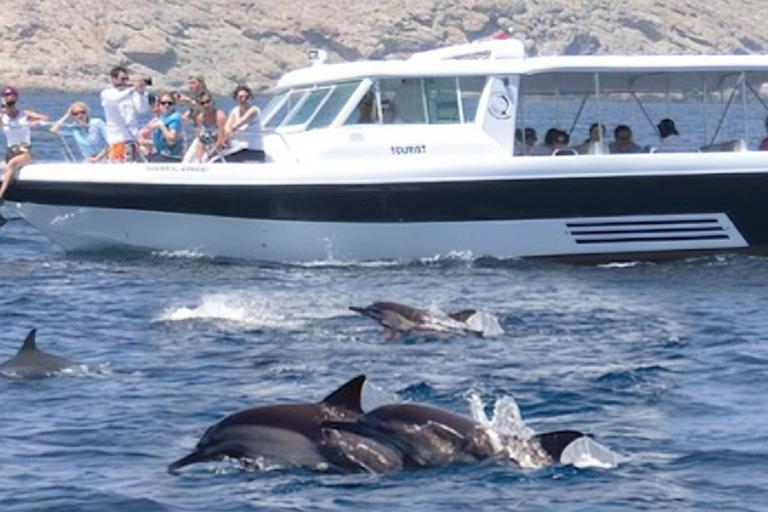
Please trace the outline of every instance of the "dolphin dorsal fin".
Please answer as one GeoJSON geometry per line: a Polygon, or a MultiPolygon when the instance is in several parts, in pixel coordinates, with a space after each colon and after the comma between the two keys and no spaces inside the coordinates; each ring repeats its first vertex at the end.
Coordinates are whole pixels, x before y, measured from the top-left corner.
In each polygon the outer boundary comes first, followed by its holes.
{"type": "Polygon", "coordinates": [[[325,398],[322,403],[331,406],[343,408],[362,414],[361,396],[362,388],[366,378],[366,375],[359,375],[346,383],[325,398]]]}
{"type": "Polygon", "coordinates": [[[36,338],[36,329],[32,329],[27,336],[22,346],[19,351],[19,353],[26,352],[36,351],[37,350],[35,338],[36,338]]]}

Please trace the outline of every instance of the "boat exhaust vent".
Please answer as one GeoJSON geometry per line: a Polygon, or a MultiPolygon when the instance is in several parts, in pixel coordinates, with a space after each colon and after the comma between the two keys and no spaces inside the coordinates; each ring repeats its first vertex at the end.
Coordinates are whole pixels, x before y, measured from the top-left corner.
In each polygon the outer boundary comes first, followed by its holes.
{"type": "Polygon", "coordinates": [[[582,221],[566,222],[569,233],[578,245],[599,244],[645,243],[659,244],[688,242],[733,243],[741,245],[743,239],[728,220],[727,216],[721,214],[711,216],[676,218],[660,218],[650,217],[646,220],[632,219],[593,219],[582,221]]]}

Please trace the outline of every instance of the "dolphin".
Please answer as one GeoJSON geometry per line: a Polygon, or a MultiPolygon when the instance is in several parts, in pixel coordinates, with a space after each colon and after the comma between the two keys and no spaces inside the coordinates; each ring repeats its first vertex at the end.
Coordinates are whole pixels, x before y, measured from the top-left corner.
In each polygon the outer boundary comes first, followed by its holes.
{"type": "Polygon", "coordinates": [[[209,428],[202,437],[194,452],[170,464],[167,471],[174,473],[187,465],[229,457],[318,470],[345,472],[371,472],[378,473],[397,469],[402,466],[400,454],[388,446],[371,439],[364,439],[355,433],[324,428],[323,423],[330,422],[341,425],[347,422],[353,422],[362,414],[361,393],[365,375],[359,375],[343,385],[320,402],[261,406],[232,414],[209,428]]]}
{"type": "Polygon", "coordinates": [[[63,357],[57,356],[43,351],[37,348],[36,343],[36,329],[32,329],[27,336],[22,346],[14,357],[5,362],[0,365],[0,374],[16,377],[27,378],[37,378],[44,377],[59,371],[75,366],[75,363],[63,357]]]}
{"type": "MultiPolygon", "coordinates": [[[[385,405],[359,417],[352,423],[328,422],[325,427],[353,432],[365,438],[374,439],[383,445],[387,445],[400,454],[404,469],[413,469],[483,461],[496,456],[499,452],[487,431],[480,427],[471,419],[440,409],[419,404],[404,403],[385,405]]],[[[583,437],[582,433],[575,431],[559,431],[540,434],[534,436],[552,463],[560,462],[560,457],[567,446],[577,438],[583,437]]]]}
{"type": "Polygon", "coordinates": [[[379,301],[365,307],[350,306],[349,309],[375,320],[383,326],[385,339],[394,340],[403,335],[411,333],[420,334],[440,334],[440,333],[482,337],[484,333],[480,330],[474,329],[466,322],[478,312],[474,310],[464,310],[449,314],[447,318],[441,318],[424,310],[393,302],[379,301]]]}

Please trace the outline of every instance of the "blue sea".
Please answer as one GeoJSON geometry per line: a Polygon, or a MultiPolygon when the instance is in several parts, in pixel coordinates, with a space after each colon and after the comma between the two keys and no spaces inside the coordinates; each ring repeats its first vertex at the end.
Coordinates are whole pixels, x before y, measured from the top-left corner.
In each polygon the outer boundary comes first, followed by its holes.
{"type": "MultiPolygon", "coordinates": [[[[662,264],[641,263],[583,266],[512,260],[504,261],[454,255],[413,262],[316,263],[304,265],[269,265],[163,254],[65,254],[20,219],[12,218],[0,231],[0,362],[13,356],[30,328],[38,328],[38,347],[79,362],[75,371],[39,380],[0,379],[0,511],[288,511],[497,510],[536,511],[767,511],[768,505],[768,259],[733,256],[710,257],[662,264]],[[537,431],[579,429],[617,453],[618,466],[607,469],[554,466],[529,471],[498,462],[380,475],[332,475],[294,469],[242,472],[225,463],[201,464],[171,476],[166,465],[189,452],[209,425],[234,412],[257,405],[319,400],[360,372],[368,375],[364,404],[413,400],[469,416],[468,392],[477,392],[489,409],[501,398],[514,397],[527,425],[537,431]],[[491,338],[408,337],[396,342],[385,340],[378,325],[347,308],[384,299],[444,311],[474,308],[496,315],[506,333],[491,338]]],[[[73,95],[39,93],[26,98],[29,107],[55,114],[66,108],[73,95]]]]}

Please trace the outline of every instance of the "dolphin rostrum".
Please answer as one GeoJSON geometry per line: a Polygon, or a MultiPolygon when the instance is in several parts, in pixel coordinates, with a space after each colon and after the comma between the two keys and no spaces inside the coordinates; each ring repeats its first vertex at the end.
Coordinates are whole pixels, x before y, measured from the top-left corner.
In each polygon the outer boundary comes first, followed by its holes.
{"type": "Polygon", "coordinates": [[[349,309],[375,320],[383,326],[385,339],[395,340],[403,335],[411,333],[420,334],[451,334],[466,335],[482,337],[484,332],[473,328],[467,323],[470,318],[478,312],[474,310],[464,310],[449,314],[443,318],[424,310],[393,302],[378,301],[366,307],[350,306],[349,309]]]}
{"type": "Polygon", "coordinates": [[[325,470],[345,472],[382,472],[400,468],[401,462],[398,453],[372,439],[363,439],[353,432],[338,431],[322,428],[325,421],[340,424],[353,421],[362,414],[361,393],[366,376],[362,375],[349,381],[319,403],[309,403],[274,405],[251,408],[231,415],[209,428],[202,437],[194,452],[170,464],[167,469],[172,473],[187,465],[229,457],[286,466],[304,467],[314,470],[325,470]]]}
{"type": "Polygon", "coordinates": [[[44,377],[59,371],[75,366],[75,363],[63,357],[57,356],[43,351],[37,348],[35,339],[36,337],[36,329],[32,329],[27,336],[22,346],[14,357],[5,362],[0,365],[0,373],[9,376],[25,378],[35,378],[44,377]]]}
{"type": "MultiPolygon", "coordinates": [[[[354,423],[328,423],[326,427],[353,432],[365,438],[374,439],[383,445],[388,446],[400,454],[404,468],[411,469],[481,461],[494,457],[499,452],[487,431],[480,427],[471,419],[436,408],[418,404],[405,403],[385,405],[359,417],[354,423]]],[[[560,462],[560,457],[567,446],[577,438],[583,437],[582,433],[575,431],[559,431],[534,435],[545,453],[553,463],[560,462]]]]}

